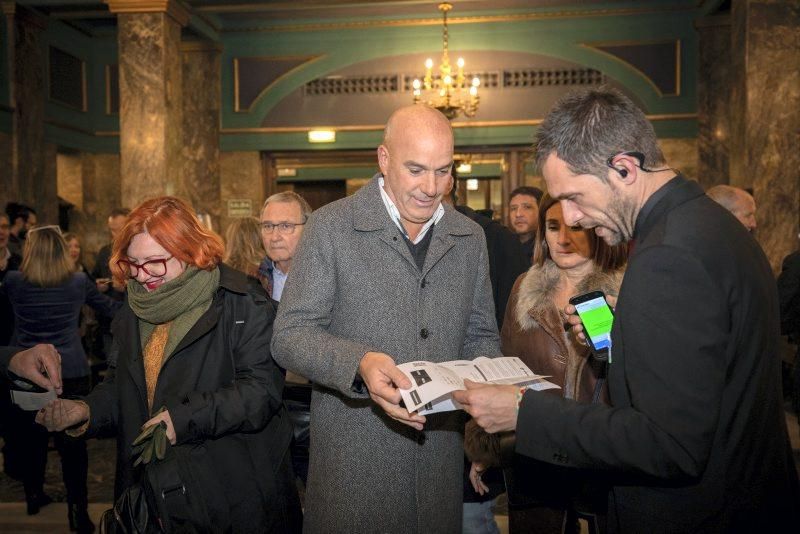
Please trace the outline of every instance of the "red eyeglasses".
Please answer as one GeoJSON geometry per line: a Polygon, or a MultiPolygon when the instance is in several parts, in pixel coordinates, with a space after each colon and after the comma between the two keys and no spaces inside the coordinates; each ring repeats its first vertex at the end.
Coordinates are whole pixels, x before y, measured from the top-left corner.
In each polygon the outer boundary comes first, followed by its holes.
{"type": "Polygon", "coordinates": [[[118,260],[117,265],[123,270],[127,269],[129,273],[129,278],[137,278],[140,269],[150,276],[159,277],[164,276],[167,272],[167,262],[173,258],[171,255],[170,257],[162,259],[150,260],[141,264],[137,264],[128,260],[118,260]]]}

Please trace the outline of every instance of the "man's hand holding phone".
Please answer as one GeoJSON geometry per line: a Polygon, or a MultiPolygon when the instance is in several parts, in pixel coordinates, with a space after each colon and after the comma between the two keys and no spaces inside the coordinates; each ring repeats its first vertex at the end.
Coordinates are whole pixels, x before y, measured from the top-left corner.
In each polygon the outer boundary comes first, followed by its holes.
{"type": "Polygon", "coordinates": [[[591,337],[603,336],[605,334],[610,337],[611,323],[598,325],[597,321],[593,321],[592,330],[587,338],[587,329],[584,323],[585,319],[591,320],[592,309],[603,308],[602,300],[603,298],[611,313],[615,307],[618,299],[614,296],[608,296],[599,291],[594,291],[585,294],[576,296],[570,299],[570,303],[565,308],[568,322],[571,326],[574,334],[580,342],[590,347],[598,356],[603,355],[608,353],[608,346],[597,348],[592,342],[591,337]]]}

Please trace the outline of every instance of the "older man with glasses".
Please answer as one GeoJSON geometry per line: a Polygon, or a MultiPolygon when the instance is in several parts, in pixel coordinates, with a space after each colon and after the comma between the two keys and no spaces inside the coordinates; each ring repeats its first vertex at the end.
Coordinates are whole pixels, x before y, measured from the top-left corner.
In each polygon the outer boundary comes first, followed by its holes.
{"type": "MultiPolygon", "coordinates": [[[[266,290],[275,301],[280,301],[284,286],[299,242],[306,222],[312,211],[311,207],[303,197],[291,190],[275,194],[267,198],[263,206],[260,219],[262,241],[267,255],[259,269],[260,277],[267,282],[266,290]]],[[[291,450],[294,472],[305,484],[307,480],[309,449],[311,385],[306,378],[287,370],[283,398],[292,422],[294,433],[291,450]]]]}
{"type": "Polygon", "coordinates": [[[275,194],[267,198],[263,206],[260,219],[262,232],[262,240],[267,257],[259,268],[259,272],[268,283],[267,289],[274,301],[280,301],[282,291],[292,263],[298,243],[303,232],[303,226],[311,213],[312,209],[305,199],[293,191],[288,191],[275,194]]]}

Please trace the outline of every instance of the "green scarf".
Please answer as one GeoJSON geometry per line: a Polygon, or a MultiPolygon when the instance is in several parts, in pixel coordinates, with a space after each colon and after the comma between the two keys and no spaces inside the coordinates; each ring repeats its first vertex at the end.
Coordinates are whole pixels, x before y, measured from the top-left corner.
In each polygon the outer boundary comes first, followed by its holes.
{"type": "Polygon", "coordinates": [[[169,357],[178,344],[202,315],[209,309],[213,298],[219,285],[220,274],[218,266],[209,272],[190,265],[183,273],[174,279],[165,283],[150,293],[143,285],[132,279],[127,283],[128,302],[133,312],[138,317],[141,345],[143,349],[156,325],[172,322],[164,352],[164,362],[169,357]]]}

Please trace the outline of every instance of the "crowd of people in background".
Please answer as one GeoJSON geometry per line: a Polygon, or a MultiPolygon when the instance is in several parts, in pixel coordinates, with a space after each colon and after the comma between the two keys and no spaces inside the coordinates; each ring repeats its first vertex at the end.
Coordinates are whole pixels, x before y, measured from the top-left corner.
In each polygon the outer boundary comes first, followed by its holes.
{"type": "MultiPolygon", "coordinates": [[[[666,163],[649,124],[631,102],[615,91],[591,89],[562,98],[542,125],[535,147],[547,190],[522,186],[508,194],[506,225],[459,203],[454,185],[452,128],[440,112],[420,105],[400,109],[390,117],[377,153],[379,172],[358,193],[314,211],[303,197],[289,190],[268,197],[257,216],[232,220],[221,237],[200,223],[187,203],[170,196],[109,212],[110,241],[89,261],[80,235],[38,220],[35,209],[13,201],[0,216],[0,361],[17,375],[57,389],[61,397],[34,413],[11,404],[6,380],[0,389],[5,473],[22,481],[29,515],[52,501],[42,488],[50,435],[60,455],[71,530],[86,534],[96,529],[87,512],[87,438],[109,432],[117,437],[116,506],[131,506],[143,477],[160,488],[161,500],[143,524],[170,531],[297,532],[498,532],[492,512],[496,496],[508,494],[510,532],[578,532],[581,520],[594,532],[694,531],[725,532],[798,520],[798,477],[787,447],[777,348],[778,331],[800,342],[800,251],[787,256],[776,284],[756,240],[756,206],[751,192],[725,185],[704,191],[666,163]],[[412,384],[396,365],[415,360],[441,361],[516,355],[535,373],[548,376],[560,389],[540,393],[514,387],[469,385],[455,397],[465,409],[427,416],[407,411],[398,393],[412,384]],[[607,359],[590,349],[569,299],[595,289],[604,292],[617,315],[607,359]],[[598,128],[597,116],[615,128],[598,128]]],[[[800,414],[800,351],[783,384],[800,414]]]]}

